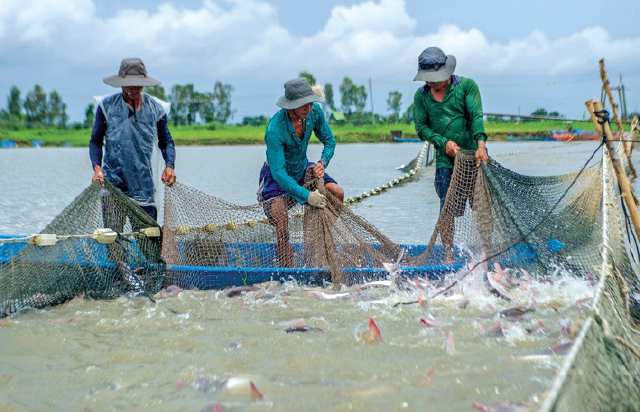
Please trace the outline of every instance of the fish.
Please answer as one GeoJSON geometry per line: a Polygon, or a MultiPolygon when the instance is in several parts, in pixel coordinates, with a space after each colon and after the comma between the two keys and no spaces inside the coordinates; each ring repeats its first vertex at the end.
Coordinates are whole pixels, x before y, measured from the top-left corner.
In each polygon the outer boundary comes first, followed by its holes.
{"type": "Polygon", "coordinates": [[[350,292],[335,293],[331,294],[326,293],[319,291],[313,290],[309,290],[311,291],[306,291],[306,293],[320,299],[331,300],[345,297],[350,295],[350,292]]]}
{"type": "Polygon", "coordinates": [[[520,269],[524,275],[527,281],[527,282],[532,283],[533,281],[533,280],[529,273],[525,269],[521,268],[520,269]]]}
{"type": "Polygon", "coordinates": [[[499,311],[499,316],[507,318],[518,317],[519,317],[527,313],[535,311],[535,308],[515,307],[513,308],[506,309],[500,312],[499,311]]]}
{"type": "Polygon", "coordinates": [[[304,325],[305,323],[305,318],[297,318],[299,319],[290,320],[277,323],[278,326],[287,326],[304,325]]]}
{"type": "Polygon", "coordinates": [[[431,368],[427,373],[423,380],[420,382],[419,386],[423,386],[426,385],[431,382],[431,379],[434,374],[435,370],[434,368],[431,368]]]}
{"type": "Polygon", "coordinates": [[[253,286],[235,286],[237,287],[232,287],[224,290],[225,295],[230,298],[235,297],[247,292],[257,290],[257,288],[253,286]]]}
{"type": "Polygon", "coordinates": [[[448,355],[454,355],[455,353],[455,348],[454,339],[453,335],[451,331],[448,331],[446,335],[445,342],[445,354],[448,355]]]}
{"type": "Polygon", "coordinates": [[[438,321],[434,319],[421,318],[420,320],[421,324],[425,325],[427,327],[439,327],[448,326],[451,324],[450,323],[438,321]]]}
{"type": "Polygon", "coordinates": [[[127,283],[132,287],[134,292],[142,292],[144,289],[144,283],[135,273],[138,269],[132,269],[130,265],[122,261],[117,262],[117,266],[122,276],[126,283],[127,283]]]}
{"type": "Polygon", "coordinates": [[[368,329],[363,335],[363,340],[368,343],[379,342],[377,341],[382,341],[381,333],[380,330],[373,320],[373,319],[369,318],[368,329]]]}
{"type": "Polygon", "coordinates": [[[364,284],[357,287],[358,290],[360,290],[372,287],[379,287],[377,286],[384,287],[390,287],[391,285],[391,281],[387,280],[380,280],[378,281],[373,281],[365,283],[364,284]]]}
{"type": "Polygon", "coordinates": [[[250,381],[251,397],[253,398],[257,398],[261,400],[265,399],[264,398],[264,396],[263,392],[260,391],[253,382],[254,381],[250,381]]]}
{"type": "MultiPolygon", "coordinates": [[[[214,392],[221,389],[225,387],[227,383],[227,379],[215,380],[210,377],[205,375],[202,375],[195,378],[194,380],[190,385],[194,387],[200,391],[204,393],[214,392]]],[[[176,381],[177,385],[181,387],[187,386],[188,384],[182,381],[176,381]]]]}
{"type": "Polygon", "coordinates": [[[494,265],[495,272],[495,276],[493,276],[493,280],[499,283],[503,286],[509,289],[513,289],[519,286],[519,282],[513,281],[501,267],[499,263],[495,262],[494,265]]]}
{"type": "Polygon", "coordinates": [[[170,285],[165,289],[162,290],[152,297],[155,299],[165,299],[170,297],[174,297],[178,296],[182,291],[183,293],[183,289],[178,286],[174,285],[170,285]]]}
{"type": "Polygon", "coordinates": [[[496,288],[492,283],[490,279],[489,272],[486,272],[484,276],[485,284],[487,287],[490,293],[505,300],[510,301],[511,301],[511,298],[507,296],[496,288]]]}
{"type": "Polygon", "coordinates": [[[476,325],[480,330],[483,335],[483,336],[490,337],[495,337],[504,336],[504,329],[506,329],[507,328],[503,326],[501,322],[497,321],[496,320],[496,325],[494,325],[486,329],[479,322],[475,322],[476,325]]]}
{"type": "Polygon", "coordinates": [[[297,325],[299,326],[292,326],[285,329],[283,330],[287,333],[302,332],[323,332],[323,330],[319,328],[315,327],[307,326],[301,325],[303,326],[297,325]]]}
{"type": "Polygon", "coordinates": [[[548,350],[544,353],[546,354],[561,355],[566,355],[569,351],[573,345],[573,341],[570,341],[566,342],[558,343],[548,348],[548,350]]]}

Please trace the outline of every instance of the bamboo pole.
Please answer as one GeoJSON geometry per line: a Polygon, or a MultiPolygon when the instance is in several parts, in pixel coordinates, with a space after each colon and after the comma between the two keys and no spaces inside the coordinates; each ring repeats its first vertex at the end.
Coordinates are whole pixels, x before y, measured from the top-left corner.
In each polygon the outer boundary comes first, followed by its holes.
{"type": "MultiPolygon", "coordinates": [[[[617,155],[612,139],[612,135],[609,123],[605,122],[603,126],[606,137],[605,142],[620,188],[622,197],[625,202],[636,236],[640,236],[640,217],[638,213],[638,207],[628,178],[617,155]]],[[[597,118],[593,112],[603,111],[603,107],[601,102],[588,101],[585,104],[593,119],[597,118]]],[[[597,128],[597,120],[594,120],[597,128]]]]}
{"type": "Polygon", "coordinates": [[[604,66],[604,59],[599,60],[600,69],[600,73],[603,84],[604,89],[609,99],[610,103],[612,107],[613,116],[618,130],[620,135],[620,140],[621,140],[623,149],[628,162],[631,174],[635,179],[637,176],[636,172],[631,163],[631,151],[624,140],[624,129],[618,113],[617,106],[614,101],[613,95],[611,91],[609,80],[608,80],[604,66]]]}
{"type": "Polygon", "coordinates": [[[637,115],[636,113],[633,117],[631,124],[630,139],[632,147],[637,145],[636,141],[640,136],[640,129],[639,120],[637,115]]]}

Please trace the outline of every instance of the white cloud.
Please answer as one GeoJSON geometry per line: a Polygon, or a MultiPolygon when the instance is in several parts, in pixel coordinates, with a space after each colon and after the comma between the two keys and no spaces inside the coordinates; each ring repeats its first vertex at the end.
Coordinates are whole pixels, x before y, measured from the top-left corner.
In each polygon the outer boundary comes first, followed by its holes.
{"type": "MultiPolygon", "coordinates": [[[[61,85],[62,74],[73,73],[77,82],[88,82],[76,87],[92,90],[101,78],[115,73],[119,62],[123,57],[138,56],[144,58],[151,74],[164,80],[166,86],[195,82],[210,87],[218,79],[234,85],[238,94],[265,93],[245,88],[278,90],[283,82],[303,70],[311,71],[320,81],[340,82],[344,75],[360,82],[370,77],[415,87],[411,80],[415,72],[419,53],[427,46],[438,45],[447,53],[457,55],[459,72],[472,77],[518,73],[522,75],[568,75],[594,71],[598,60],[604,57],[621,70],[632,70],[635,74],[640,66],[640,37],[613,40],[602,27],[589,27],[565,37],[555,38],[535,30],[526,36],[505,42],[489,41],[481,28],[464,29],[452,24],[429,27],[418,26],[418,21],[407,13],[404,0],[367,1],[348,7],[335,7],[323,28],[317,33],[304,37],[293,36],[279,21],[276,9],[265,0],[205,0],[198,9],[183,9],[177,3],[162,3],[153,11],[131,8],[106,18],[98,15],[92,0],[27,0],[21,1],[0,1],[0,57],[12,64],[0,69],[5,80],[0,82],[0,93],[19,81],[23,73],[29,73],[29,87],[39,81],[38,76],[56,76],[61,85]]],[[[67,99],[62,85],[56,87],[67,99]]]]}

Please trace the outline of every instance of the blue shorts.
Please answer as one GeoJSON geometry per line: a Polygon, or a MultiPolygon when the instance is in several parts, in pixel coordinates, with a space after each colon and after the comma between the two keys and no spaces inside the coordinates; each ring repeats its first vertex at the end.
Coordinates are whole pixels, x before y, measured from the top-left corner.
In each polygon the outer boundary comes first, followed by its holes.
{"type": "MultiPolygon", "coordinates": [[[[260,188],[258,194],[258,201],[262,202],[267,200],[287,193],[274,179],[268,166],[265,161],[260,172],[259,180],[260,188]]],[[[326,173],[324,175],[324,183],[338,183],[331,176],[326,173]]],[[[304,186],[305,180],[306,169],[297,183],[301,186],[304,186]]],[[[316,164],[308,161],[307,164],[307,169],[316,164]]]]}
{"type": "MultiPolygon", "coordinates": [[[[451,182],[453,173],[453,169],[449,168],[440,168],[436,170],[434,183],[437,195],[440,199],[440,211],[442,212],[451,182]]],[[[456,217],[463,216],[466,208],[467,199],[471,207],[473,208],[473,194],[475,183],[475,174],[472,182],[474,182],[471,188],[466,189],[466,193],[463,193],[464,189],[458,188],[457,192],[452,200],[453,204],[452,209],[448,211],[448,214],[456,217]]]]}

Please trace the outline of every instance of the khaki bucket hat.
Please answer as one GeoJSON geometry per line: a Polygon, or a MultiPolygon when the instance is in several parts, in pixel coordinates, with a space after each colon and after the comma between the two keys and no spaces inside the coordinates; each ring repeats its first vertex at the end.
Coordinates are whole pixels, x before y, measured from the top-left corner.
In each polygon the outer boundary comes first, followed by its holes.
{"type": "Polygon", "coordinates": [[[277,102],[277,106],[286,109],[295,109],[312,102],[322,102],[324,101],[323,97],[314,92],[307,78],[302,77],[287,81],[284,85],[285,93],[277,102]]]}
{"type": "Polygon", "coordinates": [[[436,82],[446,81],[454,72],[456,65],[456,58],[452,55],[445,55],[443,51],[437,47],[429,47],[420,54],[418,61],[418,71],[413,80],[415,81],[436,82]]]}
{"type": "Polygon", "coordinates": [[[137,58],[128,58],[123,60],[122,60],[118,74],[113,76],[107,77],[103,79],[104,83],[113,87],[121,87],[140,86],[144,87],[149,86],[155,86],[161,84],[160,81],[148,76],[145,65],[141,59],[137,58]]]}

